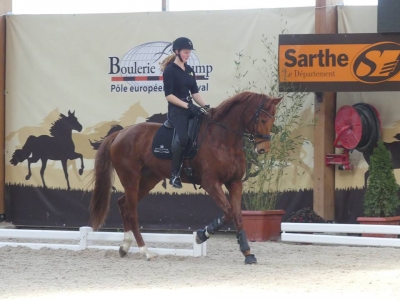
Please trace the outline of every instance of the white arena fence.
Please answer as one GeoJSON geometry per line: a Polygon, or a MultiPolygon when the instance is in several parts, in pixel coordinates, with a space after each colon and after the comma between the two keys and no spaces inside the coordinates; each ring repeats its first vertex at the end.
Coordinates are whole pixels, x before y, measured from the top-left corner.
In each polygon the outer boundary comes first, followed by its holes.
{"type": "Polygon", "coordinates": [[[351,236],[339,235],[342,234],[353,233],[360,234],[364,233],[373,234],[389,234],[400,235],[400,226],[396,225],[375,225],[353,224],[337,224],[315,223],[293,223],[281,222],[281,241],[286,242],[317,243],[316,244],[348,245],[371,246],[400,247],[400,239],[396,238],[365,237],[359,236],[351,236]]]}
{"type": "MultiPolygon", "coordinates": [[[[9,238],[9,239],[50,240],[71,241],[75,243],[68,244],[54,243],[55,244],[45,243],[13,242],[0,242],[0,247],[9,246],[17,247],[18,246],[24,246],[34,249],[38,249],[45,247],[55,249],[81,250],[88,249],[118,250],[120,246],[98,245],[93,245],[93,242],[122,242],[124,235],[122,232],[93,232],[92,227],[80,227],[79,231],[71,231],[16,229],[0,229],[0,239],[9,238]]],[[[192,245],[191,249],[161,248],[147,248],[152,252],[162,255],[189,256],[199,257],[200,256],[206,256],[206,241],[200,245],[196,243],[196,231],[191,234],[175,234],[153,233],[141,233],[146,244],[149,243],[188,244],[192,245]]],[[[128,252],[139,252],[139,248],[132,246],[128,252]]]]}

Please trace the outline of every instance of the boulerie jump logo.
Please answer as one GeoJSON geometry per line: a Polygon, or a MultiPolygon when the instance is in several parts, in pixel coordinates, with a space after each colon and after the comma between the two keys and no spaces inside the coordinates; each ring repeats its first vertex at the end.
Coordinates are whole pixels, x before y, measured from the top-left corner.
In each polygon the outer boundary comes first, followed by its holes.
{"type": "MultiPolygon", "coordinates": [[[[109,70],[108,74],[111,75],[111,92],[142,92],[146,93],[163,92],[163,81],[162,73],[160,69],[160,63],[172,53],[172,43],[160,41],[142,44],[131,49],[121,58],[114,56],[109,56],[109,70]],[[126,82],[129,86],[124,85],[126,82]]],[[[196,78],[198,85],[200,91],[209,91],[209,82],[203,82],[208,80],[210,74],[213,70],[213,65],[201,65],[199,59],[194,51],[192,51],[188,63],[194,70],[196,74],[196,78]]]]}
{"type": "Polygon", "coordinates": [[[400,44],[392,42],[380,42],[372,45],[362,50],[356,57],[353,62],[351,67],[352,75],[358,80],[364,83],[371,84],[379,83],[387,81],[397,75],[400,71],[400,66],[399,62],[400,58],[400,44]]]}

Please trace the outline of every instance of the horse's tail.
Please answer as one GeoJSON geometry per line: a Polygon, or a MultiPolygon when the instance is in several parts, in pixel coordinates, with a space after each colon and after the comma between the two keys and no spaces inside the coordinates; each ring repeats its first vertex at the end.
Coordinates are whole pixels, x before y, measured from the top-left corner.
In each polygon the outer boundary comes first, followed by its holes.
{"type": "Polygon", "coordinates": [[[103,225],[108,212],[112,186],[114,178],[114,169],[110,157],[110,148],[118,132],[115,133],[106,138],[101,144],[96,154],[94,170],[95,174],[93,179],[94,185],[93,195],[91,199],[89,210],[90,210],[90,222],[94,230],[98,229],[103,225]]]}
{"type": "Polygon", "coordinates": [[[24,161],[25,160],[29,157],[33,150],[33,144],[34,140],[38,137],[33,136],[29,136],[22,149],[18,149],[13,153],[12,158],[10,161],[11,164],[15,166],[19,163],[24,161]]]}

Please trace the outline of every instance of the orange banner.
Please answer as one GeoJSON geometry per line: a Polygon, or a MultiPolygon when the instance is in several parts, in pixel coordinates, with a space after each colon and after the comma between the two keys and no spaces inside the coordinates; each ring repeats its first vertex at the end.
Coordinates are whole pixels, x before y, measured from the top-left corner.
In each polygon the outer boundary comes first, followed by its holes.
{"type": "Polygon", "coordinates": [[[398,64],[400,56],[400,44],[392,42],[382,42],[373,44],[345,44],[323,45],[279,45],[279,82],[360,82],[368,84],[374,84],[386,81],[400,81],[400,65],[398,64]]]}
{"type": "Polygon", "coordinates": [[[400,34],[385,34],[363,33],[360,34],[317,34],[295,35],[284,34],[279,36],[279,88],[280,92],[301,91],[315,92],[332,91],[400,91],[400,34]]]}

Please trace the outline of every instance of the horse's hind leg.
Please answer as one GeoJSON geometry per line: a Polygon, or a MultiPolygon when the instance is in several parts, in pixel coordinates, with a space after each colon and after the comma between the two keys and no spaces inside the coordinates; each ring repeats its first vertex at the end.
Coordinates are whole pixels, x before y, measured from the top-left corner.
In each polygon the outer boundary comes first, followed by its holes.
{"type": "Polygon", "coordinates": [[[237,232],[237,239],[240,246],[240,250],[245,257],[245,264],[253,264],[257,263],[257,260],[253,254],[251,254],[250,248],[248,242],[245,231],[244,232],[243,226],[241,210],[242,185],[241,179],[225,185],[228,189],[231,201],[233,212],[233,218],[237,232]]]}
{"type": "Polygon", "coordinates": [[[145,255],[147,260],[151,259],[156,255],[148,250],[143,240],[139,227],[137,209],[137,202],[147,195],[162,178],[157,177],[153,175],[145,175],[147,176],[142,176],[139,185],[139,190],[137,194],[137,200],[132,206],[130,201],[128,206],[127,196],[121,197],[118,201],[118,203],[123,221],[124,229],[124,239],[122,244],[119,250],[120,256],[123,257],[129,252],[129,249],[133,241],[133,235],[135,238],[138,246],[141,253],[145,255]]]}
{"type": "Polygon", "coordinates": [[[124,231],[124,238],[119,250],[120,257],[124,257],[129,251],[129,249],[134,239],[132,230],[131,223],[132,222],[129,216],[128,211],[125,200],[125,195],[120,198],[117,201],[121,215],[123,223],[124,231]]]}

